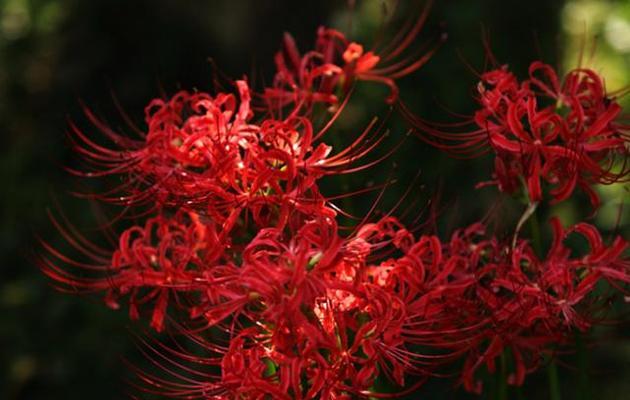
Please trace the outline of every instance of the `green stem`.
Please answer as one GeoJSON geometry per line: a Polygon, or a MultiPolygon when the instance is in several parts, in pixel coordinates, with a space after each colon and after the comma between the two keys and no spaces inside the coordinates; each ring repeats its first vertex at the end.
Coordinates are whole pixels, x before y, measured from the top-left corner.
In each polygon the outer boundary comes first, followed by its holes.
{"type": "Polygon", "coordinates": [[[498,390],[498,397],[497,395],[498,400],[507,400],[508,396],[508,384],[507,380],[508,376],[507,367],[507,361],[506,350],[500,355],[500,372],[498,390]]]}
{"type": "Polygon", "coordinates": [[[549,396],[550,400],[561,400],[561,396],[559,384],[559,380],[557,366],[552,359],[547,367],[547,372],[549,388],[549,396]]]}
{"type": "Polygon", "coordinates": [[[543,251],[542,246],[541,236],[540,229],[537,212],[535,210],[535,206],[533,206],[534,210],[530,216],[529,222],[531,231],[532,239],[532,245],[534,250],[538,256],[541,256],[543,251]]]}
{"type": "Polygon", "coordinates": [[[538,205],[537,201],[529,204],[527,208],[519,220],[516,226],[512,242],[512,248],[515,249],[519,235],[523,225],[529,220],[533,232],[535,229],[535,233],[539,240],[540,236],[539,231],[537,220],[535,222],[533,219],[538,205]]]}
{"type": "Polygon", "coordinates": [[[591,396],[589,373],[589,361],[588,352],[581,333],[577,330],[575,334],[577,358],[578,370],[578,392],[576,398],[579,400],[590,400],[591,396]]]}
{"type": "Polygon", "coordinates": [[[499,400],[498,397],[499,393],[500,377],[496,370],[495,373],[490,373],[488,370],[488,380],[490,384],[491,382],[491,390],[490,394],[489,399],[499,400]]]}

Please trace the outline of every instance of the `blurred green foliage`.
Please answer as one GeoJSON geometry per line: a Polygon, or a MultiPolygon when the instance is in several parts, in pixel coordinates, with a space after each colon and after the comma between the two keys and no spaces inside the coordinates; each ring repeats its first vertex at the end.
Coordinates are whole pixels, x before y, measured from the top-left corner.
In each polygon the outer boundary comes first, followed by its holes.
{"type": "MultiPolygon", "coordinates": [[[[124,125],[109,92],[113,92],[135,122],[141,124],[144,106],[151,98],[183,88],[212,89],[210,56],[228,76],[239,77],[254,71],[254,79],[270,79],[273,69],[272,56],[280,44],[283,30],[292,32],[303,49],[311,45],[318,24],[333,24],[362,42],[371,43],[384,20],[389,34],[418,9],[417,2],[399,1],[401,9],[390,17],[393,1],[367,0],[354,2],[225,0],[201,1],[135,0],[5,0],[0,2],[0,130],[5,144],[1,147],[0,171],[3,188],[0,229],[1,269],[0,276],[0,399],[112,399],[125,397],[127,373],[121,358],[141,361],[129,334],[126,314],[106,309],[99,298],[78,298],[56,292],[30,260],[38,235],[61,247],[64,243],[47,219],[46,210],[57,198],[72,221],[90,234],[94,221],[91,206],[68,195],[78,185],[62,168],[77,163],[63,136],[69,116],[88,132],[91,126],[82,118],[81,99],[116,127],[124,125]]],[[[630,51],[630,1],[546,1],[458,0],[437,2],[425,32],[427,38],[446,29],[450,39],[422,71],[401,81],[402,97],[419,115],[444,122],[452,118],[438,103],[464,114],[473,110],[472,92],[476,77],[467,64],[481,71],[485,56],[481,31],[486,28],[496,57],[522,75],[533,58],[570,68],[575,65],[579,49],[597,43],[596,56],[586,57],[609,78],[608,85],[617,89],[629,84],[628,64],[630,51]]],[[[488,160],[454,161],[410,137],[395,156],[373,170],[326,184],[327,193],[338,193],[397,177],[399,182],[388,190],[381,207],[393,206],[411,184],[421,200],[411,205],[419,210],[441,189],[441,232],[446,235],[452,227],[478,219],[498,200],[493,189],[475,190],[474,183],[488,177],[488,160]]],[[[605,332],[604,346],[592,354],[593,387],[602,398],[624,398],[627,394],[630,352],[627,327],[622,324],[605,332]]],[[[373,105],[384,94],[383,88],[366,84],[350,104],[334,133],[349,141],[374,115],[387,116],[387,107],[373,105]]],[[[606,205],[596,221],[607,229],[628,228],[627,218],[619,218],[619,209],[628,189],[601,188],[606,205]]],[[[447,381],[428,384],[421,392],[424,399],[470,398],[447,381]]],[[[580,201],[543,211],[561,214],[566,223],[589,214],[580,201]]],[[[534,375],[523,390],[526,398],[546,398],[545,374],[534,375]]],[[[396,144],[407,130],[400,118],[392,116],[388,122],[392,132],[388,145],[396,144]]],[[[566,398],[574,398],[575,371],[565,367],[561,379],[566,398]]],[[[369,208],[375,194],[351,199],[351,206],[358,212],[369,208]]],[[[506,222],[518,215],[520,205],[502,201],[506,222]]]]}

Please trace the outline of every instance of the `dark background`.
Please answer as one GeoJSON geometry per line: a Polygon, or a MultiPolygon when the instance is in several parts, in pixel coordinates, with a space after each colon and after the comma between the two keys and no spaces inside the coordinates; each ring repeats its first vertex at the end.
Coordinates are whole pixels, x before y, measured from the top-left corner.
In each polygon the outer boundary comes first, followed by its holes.
{"type": "MultiPolygon", "coordinates": [[[[78,183],[61,168],[77,162],[64,138],[69,117],[88,132],[92,129],[81,113],[81,100],[115,126],[124,125],[112,102],[112,91],[135,122],[142,124],[143,106],[163,91],[170,95],[180,88],[211,90],[212,74],[208,57],[212,57],[224,73],[236,78],[255,70],[258,77],[272,78],[272,56],[279,47],[284,30],[292,32],[303,49],[311,46],[317,26],[334,23],[365,43],[371,43],[381,15],[381,0],[358,1],[352,10],[345,1],[214,0],[210,1],[124,0],[8,0],[0,1],[0,131],[2,139],[0,166],[1,201],[0,242],[0,399],[124,399],[129,375],[120,358],[140,359],[128,329],[135,329],[124,312],[109,311],[98,298],[68,296],[55,291],[31,261],[36,234],[63,248],[63,243],[45,214],[57,200],[73,222],[86,229],[93,222],[91,206],[68,195],[78,183]]],[[[451,0],[437,2],[425,32],[426,38],[444,28],[450,38],[428,65],[416,74],[401,81],[402,97],[419,115],[438,120],[446,118],[437,101],[463,114],[472,111],[475,77],[462,59],[481,70],[483,65],[482,28],[488,31],[496,57],[522,75],[531,60],[540,59],[561,66],[573,38],[562,31],[564,1],[451,0]]],[[[478,220],[497,199],[494,189],[473,190],[474,183],[488,177],[490,160],[454,161],[411,137],[393,159],[380,164],[373,172],[327,183],[324,189],[331,193],[363,186],[366,179],[385,180],[395,164],[401,183],[389,190],[382,207],[395,202],[421,171],[414,192],[425,202],[441,189],[444,221],[441,228],[447,234],[451,226],[478,220]]],[[[625,399],[630,388],[630,351],[629,330],[620,325],[605,332],[597,351],[591,351],[591,389],[602,398],[625,399]]],[[[383,88],[368,84],[353,103],[337,129],[350,135],[367,124],[371,115],[385,115],[387,107],[373,105],[384,93],[383,88]]],[[[423,398],[469,398],[446,381],[428,385],[417,394],[423,398]]],[[[545,371],[529,377],[523,392],[526,398],[546,399],[545,371]]],[[[576,376],[570,355],[561,369],[562,389],[566,399],[575,398],[576,376]]],[[[560,213],[566,219],[578,219],[587,214],[581,201],[544,212],[560,213]]],[[[619,194],[614,192],[606,198],[608,210],[599,222],[611,229],[610,216],[618,207],[619,194]]],[[[400,11],[387,27],[391,33],[414,8],[402,0],[400,11]]],[[[353,198],[349,206],[359,210],[367,208],[374,197],[353,198]]],[[[392,137],[406,130],[400,118],[391,117],[392,137]]],[[[507,205],[508,221],[518,206],[507,205]]],[[[604,2],[627,9],[627,2],[604,2]]],[[[615,53],[604,43],[601,52],[615,53]]]]}

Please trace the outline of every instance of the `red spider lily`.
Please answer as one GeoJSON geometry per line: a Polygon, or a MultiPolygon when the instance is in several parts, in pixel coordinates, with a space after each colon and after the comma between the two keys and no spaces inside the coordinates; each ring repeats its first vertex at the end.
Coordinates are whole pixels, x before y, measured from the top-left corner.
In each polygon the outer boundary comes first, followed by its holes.
{"type": "MultiPolygon", "coordinates": [[[[266,343],[267,355],[276,365],[280,382],[298,372],[283,372],[296,368],[294,353],[300,354],[300,362],[314,358],[320,360],[308,368],[314,370],[321,369],[317,374],[322,376],[321,388],[299,389],[298,383],[291,383],[292,398],[314,398],[318,393],[325,398],[336,398],[344,393],[348,395],[368,392],[380,370],[402,386],[406,373],[420,374],[428,372],[419,368],[417,360],[423,358],[404,349],[405,343],[396,332],[405,319],[404,304],[395,293],[390,293],[372,283],[371,272],[377,266],[368,266],[366,262],[375,250],[381,249],[385,242],[371,242],[365,238],[365,230],[352,239],[343,241],[334,234],[336,230],[330,221],[314,222],[304,226],[293,238],[288,247],[280,242],[278,233],[273,231],[259,233],[260,243],[245,250],[242,282],[252,286],[265,309],[257,321],[263,321],[258,338],[266,343]],[[391,304],[399,304],[398,313],[392,313],[391,304]],[[321,354],[329,355],[321,359],[321,354]]],[[[302,365],[303,371],[299,375],[305,375],[310,362],[302,365]]]]}
{"type": "Polygon", "coordinates": [[[469,301],[461,301],[459,329],[448,328],[452,334],[433,343],[467,352],[462,377],[465,389],[477,392],[481,391],[481,382],[474,380],[475,371],[485,364],[490,372],[494,372],[496,359],[509,348],[514,364],[514,370],[508,381],[513,384],[522,385],[526,374],[533,371],[541,362],[540,354],[551,353],[552,348],[570,342],[573,330],[587,331],[598,319],[608,300],[594,288],[602,281],[608,281],[611,287],[619,287],[630,282],[630,261],[622,254],[629,244],[622,239],[617,237],[611,246],[605,246],[600,235],[594,226],[581,223],[567,232],[562,229],[558,220],[554,218],[552,225],[554,232],[554,241],[546,257],[542,260],[536,256],[527,241],[520,240],[511,251],[495,239],[468,244],[468,249],[461,247],[460,241],[467,236],[456,237],[454,245],[460,250],[469,271],[473,271],[477,282],[458,295],[469,301]],[[571,250],[563,244],[569,232],[576,232],[587,238],[591,247],[590,252],[584,257],[573,256],[571,250]],[[472,324],[473,329],[466,329],[466,324],[472,324]],[[452,343],[444,342],[450,337],[452,343]]]}
{"type": "MultiPolygon", "coordinates": [[[[546,256],[537,253],[527,239],[519,238],[521,220],[511,243],[488,233],[480,222],[454,232],[448,241],[427,233],[417,237],[390,213],[374,222],[369,222],[373,209],[362,219],[338,209],[319,190],[319,180],[328,175],[350,173],[376,165],[397,148],[376,159],[364,161],[385,137],[374,119],[347,148],[335,149],[322,140],[342,112],[355,81],[378,81],[391,88],[390,104],[399,96],[395,80],[420,68],[435,51],[435,42],[420,50],[421,57],[405,56],[428,15],[430,1],[418,20],[403,27],[388,47],[368,51],[335,29],[319,28],[314,50],[301,55],[290,35],[284,35],[284,49],[275,58],[278,70],[271,88],[262,93],[264,109],[254,108],[246,80],[234,82],[239,95],[179,92],[170,99],[154,99],[145,109],[146,130],[133,139],[113,131],[86,109],[87,118],[114,144],[110,149],[72,125],[73,146],[88,164],[88,172],[71,171],[81,176],[122,178],[124,183],[90,197],[142,212],[134,218],[145,218],[118,234],[105,230],[113,249],[106,249],[87,240],[69,222],[50,219],[80,258],[70,257],[45,241],[38,262],[44,273],[66,292],[103,292],[107,306],[117,309],[126,300],[132,320],[149,311],[152,330],[171,334],[165,342],[140,338],[141,350],[158,372],[135,368],[141,390],[175,399],[339,399],[392,397],[409,393],[433,376],[457,375],[467,391],[481,392],[480,369],[494,373],[498,357],[511,358],[509,384],[519,385],[555,347],[565,345],[574,331],[586,331],[606,317],[607,286],[623,294],[630,278],[627,242],[619,237],[607,246],[595,226],[582,223],[566,230],[552,218],[553,241],[546,256]],[[313,122],[316,103],[333,107],[334,113],[319,130],[313,122]],[[565,243],[569,235],[583,236],[590,245],[586,255],[578,255],[565,243]],[[380,378],[397,385],[398,393],[375,393],[380,378]],[[359,220],[354,227],[338,227],[337,213],[359,220]],[[198,348],[196,352],[180,342],[182,338],[198,348]]],[[[403,113],[417,126],[424,141],[458,155],[469,156],[492,150],[495,154],[495,181],[501,191],[514,193],[524,184],[532,212],[545,197],[546,183],[555,202],[569,198],[578,185],[598,204],[591,185],[627,180],[628,128],[622,121],[620,105],[605,90],[599,75],[588,69],[572,70],[561,83],[549,65],[532,63],[528,79],[519,81],[505,66],[483,74],[477,89],[480,108],[466,123],[475,125],[471,132],[458,134],[420,120],[402,105],[403,113]]]]}
{"type": "Polygon", "coordinates": [[[597,196],[589,186],[593,183],[609,184],[627,180],[630,172],[630,167],[627,163],[629,134],[627,126],[621,122],[621,106],[607,94],[602,79],[595,71],[588,69],[575,69],[566,74],[561,88],[557,76],[551,67],[536,61],[530,67],[530,79],[532,88],[540,90],[542,95],[550,96],[556,103],[556,107],[567,114],[563,120],[566,125],[561,131],[563,141],[566,147],[576,154],[577,159],[566,163],[569,170],[568,176],[561,176],[559,180],[566,183],[552,193],[557,200],[563,200],[569,197],[576,184],[588,193],[594,206],[598,204],[597,196]],[[546,81],[536,77],[539,72],[543,74],[546,81]],[[621,157],[621,163],[616,162],[621,157]]]}
{"type": "MultiPolygon", "coordinates": [[[[526,240],[520,240],[514,248],[494,238],[485,238],[483,225],[477,224],[455,233],[448,243],[442,243],[436,236],[422,236],[417,240],[394,218],[388,217],[378,222],[361,227],[353,237],[343,240],[335,235],[336,227],[330,220],[311,221],[288,240],[275,228],[261,231],[245,250],[234,288],[218,297],[208,295],[202,304],[204,324],[225,326],[231,337],[229,347],[219,351],[216,344],[203,345],[218,355],[205,361],[181,354],[175,355],[186,360],[204,364],[222,364],[222,377],[197,381],[195,391],[211,387],[230,398],[237,396],[274,396],[278,398],[341,398],[373,395],[369,389],[381,374],[404,388],[407,375],[433,376],[437,369],[464,357],[462,381],[467,390],[479,392],[482,384],[474,377],[482,366],[494,373],[497,358],[508,348],[515,366],[508,382],[521,386],[525,376],[540,365],[541,355],[568,341],[574,329],[585,331],[595,323],[606,299],[594,290],[600,281],[607,281],[615,288],[630,282],[630,262],[622,255],[628,244],[619,237],[608,247],[592,225],[580,224],[565,232],[556,220],[552,221],[555,239],[546,257],[539,260],[526,240]],[[563,242],[571,231],[588,238],[591,249],[586,256],[574,257],[563,242]],[[219,317],[212,310],[225,304],[236,306],[219,317]],[[422,349],[431,349],[431,355],[425,354],[422,349]],[[391,258],[397,250],[403,254],[391,258]]],[[[183,367],[172,361],[169,372],[174,381],[166,385],[181,397],[187,392],[177,390],[183,367]]],[[[153,350],[165,357],[177,351],[164,348],[153,350]]]]}
{"type": "MultiPolygon", "coordinates": [[[[81,261],[64,255],[45,242],[42,243],[48,254],[40,256],[40,264],[44,273],[61,285],[60,289],[72,292],[105,292],[105,302],[110,308],[119,309],[119,298],[129,296],[129,314],[132,319],[139,319],[139,307],[153,302],[151,326],[159,332],[163,329],[169,301],[180,302],[179,297],[205,288],[207,279],[204,267],[210,268],[226,258],[228,238],[218,232],[215,225],[203,220],[194,213],[182,211],[173,216],[159,215],[148,219],[144,225],[128,228],[120,235],[117,250],[109,252],[88,241],[71,229],[65,228],[54,220],[57,227],[71,245],[90,261],[81,261]]],[[[229,264],[219,267],[228,271],[232,268],[229,264]]]]}
{"type": "Polygon", "coordinates": [[[400,383],[404,374],[412,372],[430,374],[436,368],[463,357],[462,381],[466,390],[480,392],[483,386],[474,376],[483,365],[491,372],[495,371],[497,358],[509,349],[514,368],[509,378],[510,384],[521,385],[527,373],[534,371],[541,362],[541,354],[550,354],[554,347],[570,342],[574,328],[585,332],[597,321],[608,300],[594,289],[601,281],[608,281],[611,287],[619,288],[630,281],[630,263],[623,253],[629,244],[617,237],[611,246],[605,246],[594,226],[580,223],[567,232],[553,219],[552,224],[555,239],[546,257],[539,260],[526,240],[519,240],[514,248],[498,239],[485,237],[483,225],[477,224],[456,232],[448,243],[442,243],[436,236],[422,236],[416,241],[394,220],[385,220],[377,225],[367,225],[355,239],[398,237],[403,256],[385,260],[381,264],[368,267],[368,277],[380,290],[372,290],[367,298],[374,310],[385,310],[368,299],[384,299],[388,312],[376,318],[372,330],[382,325],[385,336],[374,343],[366,340],[366,353],[378,355],[380,369],[386,372],[389,380],[400,383]],[[579,233],[588,239],[592,250],[585,256],[573,256],[571,250],[562,243],[570,232],[579,233]],[[433,357],[423,356],[417,347],[412,353],[404,350],[409,344],[433,350],[433,357]]]}
{"type": "Polygon", "coordinates": [[[229,399],[241,396],[307,399],[321,398],[334,399],[365,397],[375,394],[370,389],[379,375],[384,375],[403,387],[407,374],[429,376],[434,363],[444,361],[443,357],[434,356],[428,357],[412,352],[403,331],[408,323],[405,284],[399,287],[380,283],[376,277],[388,274],[389,263],[369,264],[368,259],[379,256],[391,242],[397,248],[406,248],[414,240],[396,220],[388,218],[378,223],[367,225],[354,236],[344,240],[336,235],[337,227],[331,219],[319,219],[308,222],[290,237],[276,228],[262,229],[243,251],[241,265],[232,269],[238,278],[220,283],[218,277],[209,278],[214,267],[202,272],[201,288],[191,288],[193,292],[201,293],[199,305],[194,307],[191,315],[205,328],[182,328],[186,335],[203,348],[208,357],[184,354],[181,345],[176,348],[145,343],[149,357],[161,367],[171,381],[139,370],[139,376],[146,385],[145,390],[167,393],[173,397],[203,398],[203,392],[229,399]],[[210,327],[219,328],[229,334],[229,344],[218,344],[216,336],[204,339],[199,336],[210,327]],[[221,375],[210,375],[194,370],[192,364],[221,365],[221,375]],[[212,282],[224,287],[219,293],[212,282]]]}
{"type": "Polygon", "coordinates": [[[274,58],[277,70],[272,86],[265,89],[262,97],[267,107],[273,112],[281,110],[286,106],[291,105],[296,109],[304,107],[309,108],[314,104],[335,105],[348,94],[355,81],[370,81],[379,82],[388,86],[391,92],[386,102],[392,104],[398,97],[398,88],[395,81],[421,68],[431,57],[441,41],[445,39],[444,34],[439,41],[423,45],[419,54],[406,55],[425,23],[433,1],[428,1],[418,19],[409,23],[399,31],[390,44],[381,49],[364,50],[364,45],[350,41],[341,31],[321,26],[318,30],[314,49],[301,55],[293,38],[286,32],[283,43],[283,50],[278,52],[274,58]]]}
{"type": "Polygon", "coordinates": [[[370,153],[384,138],[375,120],[346,148],[333,153],[331,146],[319,141],[338,117],[337,112],[320,131],[315,131],[309,119],[293,115],[283,120],[263,119],[256,124],[250,106],[249,89],[244,81],[237,81],[241,99],[239,105],[232,94],[220,93],[213,97],[205,93],[180,92],[169,100],[153,100],[146,109],[146,120],[148,131],[141,140],[132,140],[114,132],[87,110],[89,119],[121,149],[108,149],[94,142],[73,125],[75,148],[86,160],[91,167],[89,172],[72,171],[81,176],[96,177],[120,174],[129,178],[124,183],[101,195],[93,195],[98,199],[128,206],[150,204],[155,207],[184,207],[209,216],[223,225],[222,230],[228,234],[245,211],[259,227],[286,224],[289,210],[301,210],[306,214],[323,213],[331,217],[336,214],[325,206],[315,181],[326,175],[352,172],[377,164],[379,159],[357,166],[353,164],[370,153]]]}
{"type": "MultiPolygon", "coordinates": [[[[111,308],[119,308],[120,299],[127,298],[131,319],[139,318],[141,305],[152,310],[151,326],[157,331],[164,330],[166,321],[173,320],[189,337],[214,332],[230,335],[227,343],[204,342],[204,348],[213,355],[205,363],[221,367],[221,375],[210,374],[207,381],[187,381],[186,387],[140,372],[143,382],[158,385],[163,395],[182,397],[212,393],[228,397],[291,394],[297,398],[342,398],[367,393],[382,369],[402,386],[405,374],[425,372],[390,356],[399,350],[398,358],[414,359],[394,332],[404,314],[391,314],[385,305],[397,299],[384,292],[379,296],[369,294],[381,289],[364,280],[368,255],[376,246],[364,231],[353,240],[343,241],[338,235],[334,211],[320,193],[316,182],[325,175],[355,172],[380,162],[382,157],[354,167],[353,163],[369,154],[384,139],[374,120],[349,147],[332,152],[332,147],[318,141],[330,129],[343,107],[316,133],[309,119],[295,114],[283,119],[257,118],[250,108],[249,88],[244,81],[237,81],[240,103],[233,94],[179,93],[169,100],[153,100],[146,109],[147,132],[135,140],[114,132],[86,109],[87,116],[119,149],[111,149],[97,143],[73,125],[73,144],[89,165],[90,172],[71,171],[81,176],[96,177],[120,175],[126,182],[94,198],[135,208],[150,204],[145,214],[153,213],[143,225],[135,225],[121,233],[115,250],[107,251],[86,240],[74,229],[52,220],[69,243],[88,261],[72,259],[44,242],[45,253],[38,259],[43,271],[65,290],[79,292],[105,292],[105,301],[111,308]],[[377,326],[368,325],[364,319],[374,317],[383,321],[377,326]],[[270,365],[278,372],[269,374],[270,365]]],[[[174,350],[170,355],[192,361],[197,359],[174,350]]],[[[392,231],[389,222],[381,222],[376,230],[392,231]]],[[[403,240],[399,232],[393,240],[398,246],[403,240]]],[[[178,362],[167,362],[172,368],[182,368],[178,362]]]]}
{"type": "Polygon", "coordinates": [[[592,70],[578,69],[568,72],[562,85],[551,66],[535,61],[530,67],[530,78],[520,82],[504,67],[482,74],[478,88],[480,108],[470,120],[477,127],[469,133],[450,133],[415,116],[403,107],[404,112],[426,142],[459,156],[475,156],[491,148],[496,156],[494,181],[502,192],[514,193],[518,188],[519,179],[524,180],[530,201],[539,202],[544,198],[541,179],[555,186],[550,192],[554,202],[568,199],[577,185],[588,194],[596,209],[599,199],[592,188],[593,184],[608,184],[629,179],[630,169],[627,163],[629,135],[620,115],[621,108],[614,98],[607,95],[600,77],[592,70]],[[548,97],[555,101],[549,105],[548,97]]]}
{"type": "MultiPolygon", "coordinates": [[[[289,398],[347,398],[374,395],[370,389],[380,375],[404,388],[407,375],[432,376],[436,369],[464,356],[462,380],[467,390],[480,391],[482,386],[475,379],[476,371],[484,365],[493,372],[496,358],[509,348],[514,361],[513,384],[522,384],[525,374],[534,370],[540,361],[539,355],[566,341],[572,329],[587,330],[595,321],[603,300],[593,292],[599,281],[606,280],[616,287],[630,282],[630,262],[622,255],[628,244],[619,238],[608,248],[593,225],[579,224],[566,233],[555,219],[552,224],[556,236],[546,259],[538,259],[526,240],[519,240],[513,249],[494,238],[485,238],[480,223],[455,233],[448,244],[431,235],[416,239],[395,219],[389,216],[376,223],[363,225],[348,239],[339,238],[335,221],[324,216],[307,221],[297,230],[273,228],[262,229],[244,248],[234,249],[214,229],[214,224],[184,211],[173,218],[159,217],[149,220],[144,227],[132,227],[121,235],[119,248],[111,257],[111,265],[93,266],[76,262],[47,247],[51,254],[69,265],[99,274],[99,278],[86,278],[66,273],[47,258],[42,258],[43,269],[49,276],[70,288],[107,291],[109,305],[117,307],[117,297],[129,293],[131,317],[137,317],[137,306],[155,300],[151,326],[161,331],[169,297],[188,312],[191,322],[182,331],[205,349],[207,356],[188,355],[181,346],[149,345],[147,354],[168,375],[162,379],[141,371],[137,372],[148,390],[178,398],[234,398],[239,396],[289,398]],[[562,243],[569,232],[577,232],[588,239],[591,250],[586,256],[574,257],[562,243]],[[191,364],[221,366],[221,375],[197,371],[191,364]],[[212,334],[205,340],[198,335],[216,329],[229,335],[225,345],[212,334]]],[[[68,234],[68,239],[88,256],[94,256],[92,247],[68,234]]]]}

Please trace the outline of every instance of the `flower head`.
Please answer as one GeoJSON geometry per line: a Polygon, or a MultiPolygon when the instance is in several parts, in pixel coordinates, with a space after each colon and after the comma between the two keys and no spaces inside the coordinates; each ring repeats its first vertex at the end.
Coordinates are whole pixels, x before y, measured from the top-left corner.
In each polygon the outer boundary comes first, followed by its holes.
{"type": "Polygon", "coordinates": [[[399,90],[395,81],[421,68],[431,57],[439,45],[446,38],[444,34],[438,39],[422,46],[424,53],[408,55],[410,47],[420,32],[427,18],[432,2],[428,1],[417,20],[405,26],[399,31],[390,44],[381,49],[365,50],[362,44],[350,40],[341,32],[331,28],[322,27],[318,29],[314,49],[303,54],[300,53],[294,39],[288,34],[284,35],[283,50],[279,51],[274,58],[277,70],[272,86],[264,89],[262,96],[268,108],[274,113],[288,106],[298,109],[305,107],[309,109],[313,104],[320,103],[329,106],[338,104],[340,100],[346,97],[356,81],[370,81],[382,83],[390,88],[390,94],[386,101],[391,104],[397,100],[399,90]]]}
{"type": "Polygon", "coordinates": [[[549,195],[555,202],[567,200],[577,186],[586,192],[596,209],[599,202],[592,185],[626,181],[630,175],[630,169],[627,162],[630,136],[621,116],[621,108],[616,99],[606,93],[601,77],[591,69],[575,69],[566,74],[562,83],[551,66],[535,61],[530,67],[528,79],[520,81],[504,66],[483,74],[477,89],[480,108],[470,120],[476,126],[472,132],[462,134],[445,132],[407,113],[427,142],[458,155],[473,156],[490,150],[495,156],[495,172],[493,181],[503,192],[514,193],[522,180],[531,202],[539,202],[546,197],[543,181],[550,185],[549,195]]]}

